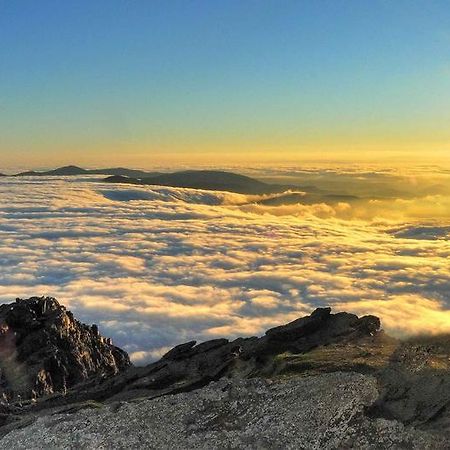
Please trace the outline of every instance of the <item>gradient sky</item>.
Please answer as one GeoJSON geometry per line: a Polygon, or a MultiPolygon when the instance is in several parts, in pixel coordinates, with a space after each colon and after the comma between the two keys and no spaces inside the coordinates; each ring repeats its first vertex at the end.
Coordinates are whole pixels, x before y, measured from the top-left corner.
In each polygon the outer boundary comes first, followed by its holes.
{"type": "Polygon", "coordinates": [[[448,1],[376,1],[372,0],[294,1],[120,1],[0,0],[0,169],[23,166],[38,167],[75,163],[87,166],[121,164],[145,167],[176,162],[196,164],[266,161],[288,162],[329,159],[399,161],[444,161],[450,154],[450,7],[448,1]]]}

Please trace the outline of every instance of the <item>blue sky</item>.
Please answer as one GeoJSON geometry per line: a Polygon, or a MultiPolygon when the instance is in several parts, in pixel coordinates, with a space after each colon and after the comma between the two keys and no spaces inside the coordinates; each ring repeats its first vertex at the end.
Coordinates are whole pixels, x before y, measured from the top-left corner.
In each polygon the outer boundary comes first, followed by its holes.
{"type": "Polygon", "coordinates": [[[326,154],[404,152],[449,151],[450,87],[450,5],[443,1],[69,1],[0,1],[0,155],[11,164],[20,164],[24,159],[42,165],[75,160],[93,164],[108,159],[146,164],[155,157],[207,159],[214,154],[218,161],[234,155],[251,154],[261,158],[276,153],[287,157],[326,154]]]}

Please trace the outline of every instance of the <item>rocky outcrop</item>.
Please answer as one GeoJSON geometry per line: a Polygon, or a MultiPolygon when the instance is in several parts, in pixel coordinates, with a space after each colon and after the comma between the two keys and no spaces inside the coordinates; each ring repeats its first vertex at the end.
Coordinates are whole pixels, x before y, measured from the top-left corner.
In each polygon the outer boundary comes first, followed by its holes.
{"type": "Polygon", "coordinates": [[[153,400],[143,399],[106,405],[89,403],[78,411],[66,408],[41,417],[24,428],[13,430],[0,441],[0,448],[15,450],[54,449],[201,449],[367,449],[405,449],[428,450],[445,448],[446,442],[442,437],[404,426],[396,420],[375,419],[367,417],[363,411],[378,397],[377,382],[373,376],[338,372],[285,380],[273,380],[256,379],[246,380],[224,379],[192,392],[162,397],[153,400]]]}
{"type": "Polygon", "coordinates": [[[58,448],[92,448],[102,445],[136,448],[144,438],[147,447],[169,448],[398,448],[443,449],[450,438],[450,337],[423,338],[401,342],[387,336],[380,328],[379,318],[372,316],[359,317],[346,313],[332,314],[330,308],[319,308],[310,315],[269,330],[261,337],[240,338],[235,340],[216,339],[198,344],[194,340],[174,347],[159,360],[145,367],[130,367],[127,355],[99,335],[97,327],[82,325],[54,299],[34,298],[0,307],[0,358],[3,394],[11,401],[0,404],[0,448],[52,448],[51,443],[58,448]],[[25,402],[17,395],[38,397],[34,402],[25,402]],[[126,429],[127,442],[121,440],[126,429]]]}
{"type": "MultiPolygon", "coordinates": [[[[194,340],[177,346],[164,355],[160,360],[145,367],[133,367],[122,373],[104,380],[93,379],[74,389],[69,389],[64,395],[54,396],[44,402],[45,406],[66,404],[75,401],[85,401],[89,400],[104,401],[128,400],[139,397],[155,398],[164,395],[191,391],[223,377],[233,378],[272,377],[287,372],[295,372],[290,356],[310,353],[313,349],[325,346],[340,346],[348,351],[357,347],[360,352],[364,347],[377,348],[384,345],[383,333],[379,331],[380,325],[379,319],[373,316],[359,318],[355,315],[346,313],[331,314],[331,308],[322,308],[315,311],[309,316],[302,318],[283,326],[269,330],[263,337],[240,338],[230,342],[226,339],[217,339],[198,344],[194,340]]],[[[366,365],[362,364],[346,370],[373,371],[368,357],[366,365]]],[[[340,361],[328,371],[340,370],[340,361]]],[[[304,371],[304,367],[300,367],[298,371],[304,371]]]]}
{"type": "Polygon", "coordinates": [[[0,306],[0,395],[4,400],[20,402],[50,394],[59,393],[64,394],[70,388],[91,378],[106,378],[117,374],[131,365],[127,354],[113,345],[111,341],[101,336],[96,326],[85,325],[74,319],[73,315],[54,299],[42,297],[23,300],[17,299],[15,303],[0,306]]]}
{"type": "Polygon", "coordinates": [[[443,335],[435,337],[427,337],[415,338],[400,344],[391,357],[389,363],[377,375],[380,387],[380,395],[376,402],[369,408],[368,413],[374,417],[378,417],[390,419],[394,418],[406,424],[411,425],[417,428],[446,434],[450,439],[450,335],[443,335]]]}

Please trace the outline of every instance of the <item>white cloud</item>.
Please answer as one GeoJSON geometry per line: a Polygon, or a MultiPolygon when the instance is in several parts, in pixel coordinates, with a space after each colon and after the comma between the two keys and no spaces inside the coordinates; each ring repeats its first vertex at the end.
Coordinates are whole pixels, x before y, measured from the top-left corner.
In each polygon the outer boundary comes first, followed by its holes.
{"type": "MultiPolygon", "coordinates": [[[[383,206],[372,212],[373,205],[330,206],[323,204],[265,207],[250,203],[258,199],[241,195],[170,188],[132,187],[72,179],[8,179],[0,180],[0,301],[9,302],[16,298],[42,294],[55,296],[85,322],[99,324],[102,332],[128,351],[138,363],[155,357],[171,346],[190,339],[202,340],[220,336],[231,337],[258,334],[268,328],[307,313],[317,306],[331,305],[340,310],[380,314],[388,330],[403,334],[417,331],[450,330],[450,243],[444,236],[448,225],[442,217],[438,223],[431,224],[421,218],[421,206],[428,202],[426,214],[431,215],[430,198],[384,201],[383,206]],[[405,214],[413,211],[405,223],[405,214]]],[[[439,195],[439,208],[449,200],[439,195]]],[[[376,176],[366,172],[362,177],[372,179],[376,176]]]]}

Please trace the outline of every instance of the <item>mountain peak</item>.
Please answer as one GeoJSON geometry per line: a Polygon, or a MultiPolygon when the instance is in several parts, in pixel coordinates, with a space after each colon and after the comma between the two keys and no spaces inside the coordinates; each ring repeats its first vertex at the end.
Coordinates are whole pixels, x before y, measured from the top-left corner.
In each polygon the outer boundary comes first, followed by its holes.
{"type": "Polygon", "coordinates": [[[25,300],[17,299],[15,303],[0,306],[0,373],[3,377],[0,393],[4,398],[19,396],[24,399],[62,392],[76,384],[102,373],[112,375],[116,374],[129,366],[130,362],[127,354],[113,345],[110,340],[101,336],[96,325],[88,326],[76,320],[72,314],[54,298],[46,297],[33,297],[25,300]]]}
{"type": "Polygon", "coordinates": [[[84,169],[74,165],[67,165],[69,166],[64,166],[53,170],[49,172],[49,174],[56,175],[77,175],[81,174],[88,173],[88,171],[84,169]]]}
{"type": "Polygon", "coordinates": [[[99,334],[97,326],[84,325],[53,298],[35,297],[0,306],[0,392],[7,401],[0,404],[0,448],[30,448],[29,439],[40,444],[31,448],[48,448],[58,442],[57,448],[80,447],[81,438],[88,448],[94,442],[109,442],[111,448],[120,447],[122,442],[117,426],[126,431],[127,444],[159,448],[168,438],[167,432],[161,433],[155,445],[155,432],[170,423],[173,448],[186,447],[211,448],[187,444],[186,437],[197,433],[199,441],[204,442],[204,435],[224,437],[215,448],[230,448],[229,433],[216,433],[222,429],[239,431],[232,442],[247,448],[250,436],[255,436],[255,448],[261,443],[261,429],[268,430],[275,440],[269,448],[280,448],[284,442],[293,448],[302,447],[309,435],[311,442],[336,443],[336,417],[343,417],[340,448],[379,448],[380,423],[388,424],[389,442],[408,443],[407,448],[447,448],[443,443],[448,442],[448,407],[450,388],[448,339],[427,338],[401,343],[381,332],[379,319],[374,316],[361,317],[343,312],[332,314],[330,308],[319,308],[309,315],[269,330],[260,338],[216,339],[198,344],[192,341],[174,347],[159,360],[144,367],[129,367],[128,355],[99,334]],[[373,427],[374,445],[365,446],[368,431],[373,427]],[[418,427],[425,427],[434,434],[421,435],[418,427]],[[304,434],[304,425],[310,417],[310,431],[304,434]],[[87,408],[96,408],[99,413],[82,412],[87,408]],[[248,430],[249,423],[265,425],[248,430]],[[420,434],[422,439],[419,446],[412,445],[420,434]],[[15,446],[20,439],[25,440],[29,445],[15,446]],[[174,423],[180,426],[179,432],[173,433],[174,423]],[[86,423],[93,427],[86,433],[86,423]],[[143,401],[148,412],[143,413],[143,401]],[[287,430],[280,434],[281,425],[287,430]],[[78,436],[74,430],[82,430],[78,436]]]}

